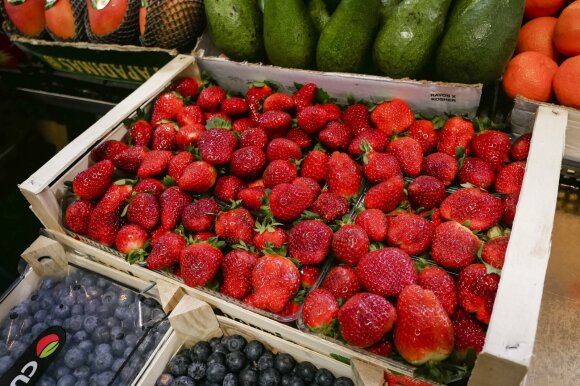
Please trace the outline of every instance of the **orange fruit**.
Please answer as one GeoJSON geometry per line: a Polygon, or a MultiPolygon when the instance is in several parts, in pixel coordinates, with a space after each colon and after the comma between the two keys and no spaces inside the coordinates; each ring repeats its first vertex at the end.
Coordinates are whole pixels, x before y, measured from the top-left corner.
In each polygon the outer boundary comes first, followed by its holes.
{"type": "Polygon", "coordinates": [[[580,55],[569,58],[563,62],[554,77],[553,81],[554,91],[558,100],[562,105],[575,108],[580,110],[580,55]]]}
{"type": "Polygon", "coordinates": [[[563,54],[567,56],[571,56],[580,55],[580,1],[575,1],[563,10],[558,19],[554,32],[554,42],[558,50],[563,54]]]}
{"type": "Polygon", "coordinates": [[[520,52],[533,51],[541,53],[552,58],[553,60],[558,61],[560,55],[553,42],[553,33],[558,19],[554,17],[541,17],[529,21],[521,27],[518,37],[516,52],[520,52]]]}
{"type": "Polygon", "coordinates": [[[566,0],[525,0],[525,16],[530,19],[540,17],[553,15],[563,8],[566,3],[566,0]]]}
{"type": "Polygon", "coordinates": [[[519,95],[533,100],[546,102],[551,98],[552,92],[552,82],[554,75],[558,69],[557,63],[549,57],[543,54],[532,51],[528,51],[519,54],[511,59],[503,76],[503,86],[506,93],[512,99],[519,95]]]}

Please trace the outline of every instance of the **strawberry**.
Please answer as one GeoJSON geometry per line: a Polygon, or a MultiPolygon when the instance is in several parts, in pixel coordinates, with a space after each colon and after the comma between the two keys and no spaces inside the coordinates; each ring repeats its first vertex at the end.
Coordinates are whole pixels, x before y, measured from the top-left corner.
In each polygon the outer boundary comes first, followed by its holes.
{"type": "Polygon", "coordinates": [[[319,183],[325,183],[328,175],[328,165],[330,158],[328,154],[320,150],[315,149],[310,152],[304,159],[301,164],[300,176],[303,177],[311,178],[319,183]]]}
{"type": "Polygon", "coordinates": [[[272,188],[278,184],[287,183],[291,183],[297,176],[297,169],[295,165],[288,161],[284,160],[275,160],[270,163],[266,167],[263,174],[264,186],[267,188],[272,188]]]}
{"type": "Polygon", "coordinates": [[[297,113],[297,122],[300,128],[310,135],[316,134],[317,133],[324,128],[328,120],[327,117],[326,111],[322,108],[318,106],[307,106],[297,113]]]}
{"type": "Polygon", "coordinates": [[[170,161],[173,156],[170,151],[162,150],[154,150],[145,154],[144,158],[139,167],[136,175],[140,178],[144,178],[157,176],[165,173],[167,169],[168,165],[170,161]]]}
{"type": "Polygon", "coordinates": [[[220,176],[217,180],[214,190],[214,194],[215,198],[222,201],[227,203],[231,201],[235,201],[239,191],[245,187],[244,181],[235,176],[220,176]]]}
{"type": "Polygon", "coordinates": [[[389,217],[389,224],[387,238],[389,246],[397,247],[410,255],[420,255],[428,251],[431,245],[434,230],[434,226],[425,218],[415,214],[402,212],[396,216],[389,217]]]}
{"type": "Polygon", "coordinates": [[[385,337],[372,346],[367,348],[368,351],[376,355],[384,357],[388,357],[391,355],[393,348],[393,344],[392,340],[387,337],[385,337]]]}
{"type": "Polygon", "coordinates": [[[292,117],[288,113],[276,110],[272,110],[264,113],[256,120],[258,127],[264,129],[269,139],[283,137],[286,133],[292,126],[292,117]]]}
{"type": "Polygon", "coordinates": [[[305,289],[309,289],[313,287],[316,283],[320,275],[321,271],[319,267],[313,266],[304,266],[300,269],[301,277],[301,287],[305,289]]]}
{"type": "Polygon", "coordinates": [[[342,121],[350,128],[352,133],[356,135],[365,129],[366,129],[371,127],[370,118],[369,114],[368,107],[362,104],[353,104],[346,108],[342,115],[342,121]]]}
{"type": "Polygon", "coordinates": [[[479,158],[487,162],[494,167],[497,172],[503,167],[505,161],[509,161],[509,155],[511,147],[511,141],[508,135],[502,132],[494,130],[488,130],[481,132],[473,138],[470,145],[471,147],[471,155],[479,158]]]}
{"type": "Polygon", "coordinates": [[[77,200],[68,205],[66,210],[65,217],[65,223],[67,228],[73,232],[80,235],[86,235],[88,231],[89,223],[91,216],[95,206],[92,202],[84,200],[77,200]]]}
{"type": "Polygon", "coordinates": [[[305,187],[286,183],[282,183],[275,186],[270,192],[269,203],[274,218],[280,221],[293,221],[299,218],[303,211],[310,207],[314,199],[314,196],[311,190],[305,187]]]}
{"type": "Polygon", "coordinates": [[[455,282],[452,276],[444,270],[435,266],[431,266],[423,269],[419,274],[417,284],[424,288],[433,292],[446,312],[451,318],[457,306],[457,291],[455,282]]]}
{"type": "Polygon", "coordinates": [[[468,221],[468,227],[472,230],[486,230],[497,224],[502,217],[503,207],[500,199],[492,195],[477,188],[463,188],[447,197],[440,206],[440,211],[442,218],[449,220],[453,220],[463,224],[468,221]]]}
{"type": "Polygon", "coordinates": [[[273,225],[266,221],[261,223],[256,223],[256,233],[253,239],[253,243],[255,247],[259,250],[265,249],[268,243],[272,243],[273,247],[277,248],[281,248],[287,241],[287,236],[285,231],[281,228],[273,225]]]}
{"type": "Polygon", "coordinates": [[[348,199],[357,195],[360,189],[362,181],[362,172],[356,163],[346,153],[334,152],[331,156],[328,165],[328,175],[327,180],[329,191],[335,193],[348,199]]]}
{"type": "Polygon", "coordinates": [[[340,219],[350,211],[349,203],[347,199],[334,193],[324,192],[318,196],[310,208],[311,211],[317,214],[325,221],[329,223],[340,219]]]}
{"type": "Polygon", "coordinates": [[[385,386],[430,386],[431,384],[430,382],[426,382],[419,379],[404,375],[397,375],[384,371],[386,381],[385,386]]]}
{"type": "Polygon", "coordinates": [[[240,118],[234,121],[232,125],[232,130],[237,133],[241,134],[247,130],[255,126],[255,125],[254,121],[250,118],[244,117],[245,118],[240,118]]]}
{"type": "Polygon", "coordinates": [[[434,177],[428,176],[419,176],[410,183],[407,188],[408,198],[413,208],[417,209],[422,208],[425,210],[430,210],[440,205],[446,197],[445,186],[441,181],[434,177]]]}
{"type": "Polygon", "coordinates": [[[501,169],[497,175],[495,183],[495,188],[496,192],[506,194],[518,193],[521,189],[525,172],[526,166],[526,161],[517,161],[507,165],[501,169]]]}
{"type": "Polygon", "coordinates": [[[365,153],[363,160],[363,171],[365,176],[368,181],[374,184],[388,180],[393,177],[398,176],[402,177],[402,172],[396,157],[391,154],[370,151],[369,153],[365,153]]]}
{"type": "Polygon", "coordinates": [[[351,297],[340,309],[338,313],[338,318],[341,336],[352,346],[365,348],[373,345],[381,340],[393,327],[397,318],[397,313],[395,307],[388,301],[382,297],[371,293],[360,293],[351,297]]]}
{"type": "Polygon", "coordinates": [[[305,150],[310,148],[312,141],[310,137],[307,133],[302,130],[298,128],[295,128],[288,131],[285,138],[291,140],[299,146],[301,150],[305,150]]]}
{"type": "Polygon", "coordinates": [[[319,139],[322,144],[330,150],[346,150],[351,142],[353,136],[351,131],[349,127],[345,124],[341,122],[337,121],[330,121],[326,126],[319,134],[319,139]]]}
{"type": "Polygon", "coordinates": [[[472,315],[460,308],[459,308],[453,316],[452,320],[454,331],[455,349],[460,359],[466,358],[469,349],[473,349],[477,353],[482,351],[485,341],[486,331],[484,325],[477,321],[472,315]]]}
{"type": "Polygon", "coordinates": [[[265,196],[265,187],[249,187],[241,190],[238,194],[237,200],[241,201],[243,207],[254,213],[259,212],[262,205],[262,200],[265,196]]]}
{"type": "Polygon", "coordinates": [[[216,247],[208,243],[203,242],[187,246],[183,249],[180,255],[179,262],[181,270],[181,275],[185,284],[191,287],[203,286],[215,278],[224,258],[223,253],[216,247]]]}
{"type": "Polygon", "coordinates": [[[175,123],[171,122],[162,122],[156,126],[154,130],[151,148],[153,150],[166,150],[170,151],[176,149],[176,135],[178,127],[175,123]]]}
{"type": "Polygon", "coordinates": [[[316,105],[324,110],[325,110],[328,122],[333,121],[337,121],[341,119],[341,112],[340,107],[335,104],[331,103],[325,103],[327,104],[322,104],[316,105]]]}
{"type": "Polygon", "coordinates": [[[232,250],[224,256],[221,266],[224,279],[219,291],[225,295],[230,296],[236,299],[242,299],[251,292],[251,280],[252,272],[260,257],[252,253],[241,250],[232,250]]]}
{"type": "Polygon", "coordinates": [[[470,150],[469,144],[475,135],[473,124],[470,120],[458,116],[448,119],[441,130],[440,136],[440,140],[437,146],[437,150],[457,158],[458,148],[460,148],[459,152],[468,155],[470,150]]]}
{"type": "Polygon", "coordinates": [[[199,232],[193,236],[193,241],[197,241],[195,240],[202,241],[207,241],[212,238],[216,238],[217,237],[215,233],[213,232],[199,232]]]}
{"type": "Polygon", "coordinates": [[[510,153],[510,158],[515,161],[523,161],[527,160],[528,155],[530,147],[532,133],[526,133],[518,138],[513,144],[510,153]]]}
{"type": "Polygon", "coordinates": [[[440,212],[438,208],[435,208],[427,212],[417,213],[427,218],[435,227],[435,228],[442,224],[443,223],[443,219],[441,217],[440,212]]]}
{"type": "Polygon", "coordinates": [[[248,182],[247,186],[248,188],[257,187],[264,187],[263,179],[257,179],[250,182],[248,182]]]}
{"type": "Polygon", "coordinates": [[[138,193],[150,193],[157,197],[161,195],[161,193],[165,190],[165,186],[158,180],[153,178],[146,178],[136,183],[133,189],[133,192],[138,193]]]}
{"type": "Polygon", "coordinates": [[[409,129],[415,120],[413,111],[410,108],[403,100],[395,98],[393,100],[381,103],[375,107],[371,114],[371,121],[376,127],[390,137],[394,133],[399,134],[409,129]]]}
{"type": "Polygon", "coordinates": [[[293,299],[289,301],[281,312],[277,313],[277,315],[282,317],[289,318],[294,318],[300,310],[301,304],[296,303],[293,299]]]}
{"type": "Polygon", "coordinates": [[[500,278],[496,273],[487,274],[486,267],[482,264],[471,264],[463,269],[460,273],[458,279],[458,285],[459,303],[463,309],[471,313],[475,313],[478,320],[486,324],[489,324],[495,298],[497,291],[500,278]]]}
{"type": "Polygon", "coordinates": [[[226,128],[230,129],[232,124],[232,118],[226,114],[222,112],[205,112],[204,114],[206,121],[206,129],[215,128],[226,128]],[[210,125],[210,122],[215,119],[217,120],[218,124],[214,123],[210,125]]]}
{"type": "Polygon", "coordinates": [[[187,77],[174,81],[170,87],[171,90],[178,92],[181,96],[186,97],[192,97],[196,95],[199,87],[198,79],[197,81],[195,78],[190,77],[187,77]]]}
{"type": "Polygon", "coordinates": [[[250,119],[257,120],[260,115],[259,109],[260,110],[261,101],[274,92],[271,87],[265,83],[254,83],[248,90],[245,96],[245,99],[249,109],[250,113],[250,119]]]}
{"type": "Polygon", "coordinates": [[[452,352],[454,345],[453,325],[434,293],[417,285],[410,285],[401,292],[397,304],[398,321],[394,333],[394,342],[398,352],[405,360],[414,365],[421,365],[431,361],[438,361],[446,359],[452,352]]]}
{"type": "Polygon", "coordinates": [[[367,234],[370,241],[381,242],[385,240],[387,233],[388,226],[388,222],[383,212],[377,209],[366,209],[359,213],[358,213],[355,219],[355,224],[361,226],[367,234]]]}
{"type": "Polygon", "coordinates": [[[254,236],[254,230],[255,220],[248,210],[242,208],[239,208],[218,214],[215,225],[215,232],[218,237],[230,243],[236,243],[243,242],[249,245],[252,241],[254,236]]]}
{"type": "Polygon", "coordinates": [[[287,111],[294,109],[294,101],[292,97],[286,94],[280,93],[275,93],[270,95],[264,100],[263,107],[264,111],[276,110],[287,111]]]}
{"type": "Polygon", "coordinates": [[[104,160],[108,160],[113,161],[115,156],[127,149],[128,145],[123,142],[116,140],[106,140],[97,145],[90,153],[91,158],[96,162],[104,160]]]}
{"type": "Polygon", "coordinates": [[[120,185],[112,184],[107,190],[103,197],[96,206],[91,215],[88,230],[88,236],[93,240],[103,245],[110,246],[115,243],[117,233],[124,223],[121,213],[131,195],[132,189],[131,185],[120,185]]]}
{"type": "Polygon", "coordinates": [[[131,173],[137,173],[138,170],[145,157],[148,152],[148,149],[142,146],[133,146],[135,147],[130,147],[122,152],[117,154],[113,160],[115,167],[121,170],[131,173]]]}
{"type": "Polygon", "coordinates": [[[399,204],[403,196],[404,184],[403,179],[399,176],[395,176],[386,181],[379,183],[368,190],[364,198],[364,204],[367,209],[376,209],[380,210],[384,213],[387,213],[395,209],[399,204]]]}
{"type": "Polygon", "coordinates": [[[128,221],[134,224],[136,224],[148,231],[153,230],[158,224],[160,216],[160,209],[157,197],[152,194],[146,193],[140,193],[132,198],[127,208],[126,216],[128,221]]]}
{"type": "Polygon", "coordinates": [[[217,172],[213,166],[207,162],[203,161],[197,161],[188,165],[186,169],[183,172],[178,182],[180,188],[185,191],[196,193],[205,193],[213,187],[216,181],[217,176],[217,172]]]}
{"type": "Polygon", "coordinates": [[[266,153],[267,159],[270,162],[277,160],[292,160],[290,159],[299,160],[302,158],[302,153],[300,147],[294,142],[290,140],[283,138],[275,138],[268,144],[266,153]]]}
{"type": "Polygon", "coordinates": [[[487,162],[478,158],[466,158],[463,163],[463,165],[459,171],[458,177],[460,184],[468,184],[485,189],[489,189],[494,184],[496,176],[492,166],[487,162]]]}
{"type": "Polygon", "coordinates": [[[458,164],[454,157],[444,153],[438,152],[426,156],[423,161],[423,173],[436,178],[443,182],[446,185],[450,185],[452,181],[456,178],[458,170],[458,164]]]}
{"type": "Polygon", "coordinates": [[[199,140],[201,136],[205,131],[204,125],[196,123],[191,124],[180,127],[175,136],[175,140],[177,148],[184,150],[188,150],[190,147],[194,147],[198,145],[199,140]]]}
{"type": "Polygon", "coordinates": [[[250,180],[255,178],[260,175],[261,172],[266,163],[266,156],[262,150],[262,149],[256,146],[248,146],[236,150],[232,155],[230,164],[231,172],[233,175],[246,180],[250,180]]]}
{"type": "Polygon", "coordinates": [[[189,105],[191,106],[186,106],[176,115],[176,119],[180,127],[188,125],[199,124],[205,125],[206,120],[203,111],[199,106],[189,105]]]}
{"type": "Polygon", "coordinates": [[[161,237],[172,233],[172,231],[167,229],[164,229],[163,226],[159,226],[158,228],[151,232],[151,246],[154,247],[158,242],[161,238],[161,237]]]}
{"type": "Polygon", "coordinates": [[[201,157],[207,162],[213,165],[224,165],[230,162],[232,154],[236,150],[238,143],[236,136],[229,130],[224,128],[214,128],[201,133],[198,144],[201,157]]]}
{"type": "Polygon", "coordinates": [[[153,128],[150,123],[145,120],[139,120],[132,123],[129,128],[129,133],[130,143],[135,146],[149,147],[153,134],[153,128]]]}
{"type": "Polygon", "coordinates": [[[314,83],[308,83],[303,86],[294,93],[293,97],[294,103],[298,112],[299,112],[306,107],[311,106],[314,104],[316,97],[316,92],[317,88],[314,83]]]}
{"type": "Polygon", "coordinates": [[[292,227],[288,233],[288,251],[290,256],[298,261],[302,264],[319,264],[326,258],[332,242],[333,232],[326,224],[316,220],[305,220],[292,227]]]}
{"type": "Polygon", "coordinates": [[[224,90],[218,86],[210,86],[203,89],[200,93],[197,100],[197,104],[200,108],[206,112],[212,112],[214,113],[219,111],[220,104],[226,99],[226,94],[224,90]]]}
{"type": "Polygon", "coordinates": [[[519,198],[519,192],[517,193],[509,194],[503,197],[502,198],[502,204],[504,208],[502,218],[502,220],[506,225],[511,226],[513,223],[515,216],[516,209],[519,198]]]}
{"type": "Polygon", "coordinates": [[[462,269],[475,261],[481,242],[469,229],[456,222],[451,221],[443,223],[436,228],[433,237],[431,254],[434,261],[443,267],[449,269],[462,269]]]}
{"type": "Polygon", "coordinates": [[[420,175],[422,169],[423,153],[420,144],[414,139],[410,137],[399,137],[401,138],[396,138],[390,142],[387,148],[387,153],[394,155],[398,161],[404,174],[413,177],[420,175]]]}
{"type": "Polygon", "coordinates": [[[174,180],[179,181],[180,178],[184,171],[189,165],[195,161],[195,157],[191,153],[184,151],[176,153],[171,159],[168,164],[167,171],[168,175],[174,179],[174,180]]]}
{"type": "Polygon", "coordinates": [[[220,210],[219,206],[212,198],[202,198],[184,207],[182,215],[182,221],[184,228],[192,232],[200,232],[209,231],[213,227],[216,217],[220,210]]]}
{"type": "Polygon", "coordinates": [[[368,128],[363,130],[354,137],[348,148],[348,152],[354,157],[361,155],[363,146],[368,149],[369,148],[377,152],[384,152],[387,148],[389,142],[389,138],[386,134],[379,130],[372,128],[368,128]],[[362,144],[368,143],[368,147],[362,144]]]}
{"type": "Polygon", "coordinates": [[[350,267],[341,265],[333,268],[326,276],[321,286],[323,288],[331,292],[336,299],[342,302],[346,301],[362,290],[362,287],[354,269],[350,267]]]}
{"type": "Polygon", "coordinates": [[[130,224],[122,227],[117,234],[115,245],[118,251],[124,254],[128,254],[127,258],[130,262],[142,258],[134,256],[137,254],[145,254],[144,249],[149,236],[146,230],[139,226],[134,224],[130,224]]]}
{"type": "Polygon", "coordinates": [[[505,256],[509,240],[509,236],[501,236],[493,238],[486,242],[482,250],[481,256],[484,261],[489,264],[493,267],[498,269],[502,269],[504,264],[505,256]]]}
{"type": "Polygon", "coordinates": [[[171,120],[175,119],[176,115],[184,108],[184,104],[183,100],[180,95],[174,92],[168,92],[159,96],[156,100],[154,104],[151,121],[151,124],[154,125],[158,124],[161,120],[171,120]]]}
{"type": "Polygon", "coordinates": [[[103,160],[76,175],[72,183],[73,193],[84,200],[95,200],[103,196],[109,187],[113,178],[114,168],[113,162],[109,160],[103,160]]]}
{"type": "Polygon", "coordinates": [[[319,288],[309,293],[304,302],[302,312],[303,323],[311,330],[318,333],[327,334],[331,334],[332,327],[335,323],[339,310],[339,305],[333,294],[327,290],[319,288]]]}
{"type": "Polygon", "coordinates": [[[430,152],[436,148],[439,141],[439,133],[436,129],[432,121],[428,120],[416,120],[411,126],[408,131],[408,136],[409,136],[419,142],[424,154],[426,154],[430,152]]]}
{"type": "Polygon", "coordinates": [[[321,188],[319,184],[314,180],[310,178],[304,177],[296,177],[292,182],[292,184],[296,185],[300,185],[305,187],[309,189],[313,192],[315,198],[319,196],[321,192],[321,188]]]}
{"type": "Polygon", "coordinates": [[[360,259],[357,268],[357,275],[362,286],[370,292],[383,296],[390,297],[398,296],[402,289],[407,286],[416,283],[417,279],[417,274],[412,261],[408,254],[397,248],[389,248],[381,249],[368,253],[360,259]]]}
{"type": "Polygon", "coordinates": [[[161,224],[166,229],[174,229],[178,224],[181,219],[183,210],[191,201],[191,196],[178,187],[174,186],[165,190],[160,196],[159,200],[161,211],[161,224]]]}
{"type": "Polygon", "coordinates": [[[351,266],[356,266],[361,258],[368,252],[369,246],[370,244],[368,236],[361,226],[353,224],[348,224],[343,226],[333,235],[332,244],[332,250],[337,259],[351,266]]]}
{"type": "Polygon", "coordinates": [[[245,100],[241,98],[235,97],[233,98],[229,98],[224,100],[221,104],[221,111],[229,116],[234,117],[238,117],[246,115],[248,111],[248,106],[245,100]]]}
{"type": "Polygon", "coordinates": [[[266,149],[268,142],[268,137],[266,132],[263,128],[259,127],[254,127],[256,128],[251,128],[243,132],[240,138],[239,144],[240,148],[251,146],[256,146],[262,149],[266,149]]]}

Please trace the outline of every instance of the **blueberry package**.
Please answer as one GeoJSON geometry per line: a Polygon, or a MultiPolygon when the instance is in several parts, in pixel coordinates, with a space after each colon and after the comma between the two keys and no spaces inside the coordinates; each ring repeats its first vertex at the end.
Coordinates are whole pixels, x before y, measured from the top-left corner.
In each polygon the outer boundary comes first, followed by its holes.
{"type": "Polygon", "coordinates": [[[20,298],[21,302],[10,309],[9,313],[0,322],[0,385],[7,381],[5,375],[13,373],[13,367],[18,365],[25,351],[50,327],[62,327],[66,335],[63,347],[53,356],[52,361],[35,385],[130,385],[169,329],[169,323],[159,303],[153,299],[96,274],[69,265],[63,277],[44,277],[27,298],[20,298]]]}

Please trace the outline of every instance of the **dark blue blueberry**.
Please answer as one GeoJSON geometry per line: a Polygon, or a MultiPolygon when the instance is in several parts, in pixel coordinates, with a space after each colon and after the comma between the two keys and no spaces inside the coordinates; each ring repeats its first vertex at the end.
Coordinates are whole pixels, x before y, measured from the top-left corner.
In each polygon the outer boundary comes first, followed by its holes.
{"type": "Polygon", "coordinates": [[[113,355],[110,353],[106,352],[102,352],[100,353],[95,353],[95,356],[92,362],[92,368],[94,372],[101,372],[110,369],[113,363],[114,359],[113,355]]]}
{"type": "Polygon", "coordinates": [[[68,374],[58,379],[57,384],[57,386],[75,386],[76,384],[77,379],[71,374],[68,374]]]}
{"type": "Polygon", "coordinates": [[[39,305],[41,309],[44,309],[48,311],[53,309],[54,307],[54,300],[52,297],[48,296],[43,296],[39,301],[39,305]]]}
{"type": "Polygon", "coordinates": [[[303,380],[297,376],[293,376],[289,374],[283,374],[281,380],[281,386],[305,386],[305,384],[303,380]]]}
{"type": "Polygon", "coordinates": [[[84,318],[82,315],[74,315],[64,321],[64,327],[67,331],[74,332],[81,330],[83,328],[83,324],[84,318]]]}
{"type": "MultiPolygon", "coordinates": [[[[44,279],[43,279],[39,287],[39,290],[47,290],[55,288],[60,281],[60,280],[52,278],[46,278],[44,279]]],[[[45,291],[47,292],[49,292],[50,291],[45,291]]],[[[45,292],[44,291],[40,291],[43,292],[45,292]]]]}
{"type": "Polygon", "coordinates": [[[29,315],[29,311],[28,307],[25,303],[21,303],[12,308],[9,313],[9,318],[11,319],[15,319],[19,318],[23,319],[29,315]]]}
{"type": "Polygon", "coordinates": [[[73,342],[78,343],[80,343],[88,340],[89,338],[90,340],[90,336],[85,330],[81,330],[76,332],[75,332],[73,336],[73,342]]]}
{"type": "Polygon", "coordinates": [[[35,386],[56,386],[56,381],[51,377],[45,374],[40,378],[38,382],[36,382],[35,386]]]}
{"type": "Polygon", "coordinates": [[[246,339],[239,335],[232,335],[227,339],[226,346],[227,348],[230,352],[241,351],[246,347],[247,341],[246,339]]]}
{"type": "Polygon", "coordinates": [[[218,352],[214,352],[208,357],[207,364],[208,366],[213,363],[216,363],[225,364],[225,362],[226,356],[222,353],[218,352]]]}
{"type": "Polygon", "coordinates": [[[87,366],[81,366],[75,369],[74,368],[73,375],[78,379],[87,379],[90,377],[91,373],[91,371],[89,367],[87,366]]]}
{"type": "Polygon", "coordinates": [[[121,358],[114,360],[112,367],[111,365],[111,369],[113,372],[117,372],[122,366],[125,361],[125,359],[121,358]]]}
{"type": "Polygon", "coordinates": [[[132,347],[136,346],[137,342],[138,342],[139,338],[136,334],[127,334],[124,339],[127,345],[127,346],[132,347]]]}
{"type": "Polygon", "coordinates": [[[47,318],[48,314],[47,310],[39,310],[35,313],[34,314],[34,320],[37,322],[45,322],[45,321],[47,318]]]}
{"type": "Polygon", "coordinates": [[[354,382],[349,378],[345,377],[340,377],[335,379],[333,386],[354,386],[354,382]]]}
{"type": "Polygon", "coordinates": [[[209,343],[213,352],[214,347],[215,347],[221,343],[221,339],[216,337],[211,339],[210,339],[209,343]]]}
{"type": "Polygon", "coordinates": [[[71,314],[71,310],[69,306],[66,305],[61,303],[53,310],[53,315],[56,317],[60,319],[64,319],[68,318],[71,314]]]}
{"type": "Polygon", "coordinates": [[[83,287],[86,288],[95,285],[95,277],[94,277],[91,275],[85,275],[79,280],[79,284],[83,287]]]}
{"type": "Polygon", "coordinates": [[[174,380],[174,376],[168,373],[164,373],[160,375],[155,384],[155,386],[171,386],[174,380]]]}
{"type": "Polygon", "coordinates": [[[10,354],[13,359],[18,359],[26,350],[27,349],[27,345],[19,341],[14,341],[10,346],[10,354]]]}
{"type": "Polygon", "coordinates": [[[229,350],[228,350],[226,345],[222,343],[218,344],[220,345],[216,345],[213,349],[213,352],[219,352],[224,354],[224,355],[229,353],[229,350]]]}
{"type": "Polygon", "coordinates": [[[95,351],[96,354],[105,353],[110,353],[112,352],[111,345],[110,345],[106,343],[101,343],[96,346],[95,351]]]}
{"type": "Polygon", "coordinates": [[[124,329],[120,326],[115,326],[110,329],[110,335],[113,340],[120,340],[124,339],[125,335],[124,329]]]}
{"type": "Polygon", "coordinates": [[[122,307],[127,307],[135,302],[135,293],[132,291],[128,289],[122,289],[119,293],[117,301],[117,304],[122,307]]]}
{"type": "Polygon", "coordinates": [[[85,295],[87,299],[94,299],[99,298],[102,294],[102,290],[99,288],[95,286],[88,286],[90,287],[85,287],[85,295]]]}
{"type": "Polygon", "coordinates": [[[236,375],[232,373],[229,373],[224,377],[222,385],[225,386],[238,386],[238,383],[236,375]]]}
{"type": "Polygon", "coordinates": [[[208,342],[204,341],[200,341],[195,344],[190,350],[190,351],[189,355],[192,360],[196,358],[200,360],[205,361],[208,359],[212,352],[211,347],[208,342]]]}
{"type": "Polygon", "coordinates": [[[230,372],[238,372],[246,366],[247,360],[244,354],[240,351],[234,351],[226,355],[226,365],[230,372]]]}
{"type": "Polygon", "coordinates": [[[0,342],[0,357],[4,356],[5,355],[9,355],[8,350],[5,343],[1,341],[0,342]]]}
{"type": "Polygon", "coordinates": [[[53,375],[55,379],[59,379],[67,375],[72,373],[72,370],[66,366],[59,366],[55,368],[51,375],[53,375]]]}
{"type": "Polygon", "coordinates": [[[77,348],[81,350],[85,353],[89,353],[94,351],[94,348],[95,346],[93,342],[89,340],[85,340],[78,343],[77,348]]]}
{"type": "Polygon", "coordinates": [[[226,368],[223,364],[219,363],[213,363],[208,365],[206,372],[206,378],[208,381],[215,382],[222,382],[227,372],[226,368]]]}
{"type": "Polygon", "coordinates": [[[307,383],[313,382],[315,379],[317,368],[311,362],[305,361],[304,362],[300,362],[296,367],[296,371],[297,375],[307,383]]]}
{"type": "Polygon", "coordinates": [[[258,358],[257,365],[259,371],[264,371],[269,368],[272,368],[274,365],[274,355],[269,351],[265,351],[259,359],[258,358]]]}
{"type": "Polygon", "coordinates": [[[254,340],[252,340],[245,346],[244,351],[245,354],[249,361],[257,361],[263,353],[264,351],[264,347],[262,343],[258,341],[254,340]]]}
{"type": "Polygon", "coordinates": [[[175,376],[186,375],[190,364],[191,363],[188,357],[180,355],[173,357],[169,362],[167,367],[170,373],[175,376]]]}
{"type": "Polygon", "coordinates": [[[60,301],[64,304],[71,306],[76,303],[77,303],[77,300],[74,294],[73,293],[69,293],[64,296],[60,297],[60,301]]]}
{"type": "Polygon", "coordinates": [[[101,343],[105,343],[110,341],[110,336],[109,329],[105,326],[101,325],[93,330],[92,333],[92,338],[93,342],[97,344],[101,343]]]}
{"type": "Polygon", "coordinates": [[[195,380],[200,380],[204,378],[206,373],[207,367],[206,363],[203,360],[199,359],[194,359],[188,367],[187,372],[188,376],[194,379],[195,380]]]}
{"type": "Polygon", "coordinates": [[[118,357],[122,357],[124,352],[127,347],[124,341],[125,340],[114,340],[111,345],[113,354],[118,357]]]}
{"type": "Polygon", "coordinates": [[[108,386],[115,374],[114,373],[110,371],[106,371],[98,374],[94,374],[90,379],[89,382],[91,386],[108,386]]]}
{"type": "Polygon", "coordinates": [[[109,328],[111,329],[116,326],[121,326],[121,321],[118,319],[112,316],[110,317],[108,317],[105,321],[105,325],[109,328]]]}
{"type": "Polygon", "coordinates": [[[107,318],[114,313],[111,307],[107,305],[102,305],[101,303],[95,310],[95,314],[103,318],[107,318]]]}
{"type": "Polygon", "coordinates": [[[85,352],[77,348],[71,348],[65,353],[64,360],[65,365],[70,368],[74,370],[76,368],[81,366],[85,364],[86,354],[85,352]]]}
{"type": "Polygon", "coordinates": [[[252,386],[257,385],[258,381],[258,372],[250,369],[244,369],[239,373],[239,377],[238,378],[240,386],[252,386]]]}
{"type": "Polygon", "coordinates": [[[126,347],[125,351],[123,353],[122,357],[125,358],[129,357],[129,356],[133,351],[134,347],[126,347]]]}
{"type": "Polygon", "coordinates": [[[187,376],[178,376],[180,377],[176,377],[171,385],[172,386],[195,386],[195,384],[194,380],[187,376]]]}
{"type": "Polygon", "coordinates": [[[261,386],[276,386],[280,384],[281,380],[281,375],[275,368],[271,367],[259,373],[258,385],[261,386]]]}
{"type": "Polygon", "coordinates": [[[106,289],[111,283],[110,281],[104,278],[100,277],[96,279],[95,285],[98,287],[102,289],[106,289]]]}
{"type": "Polygon", "coordinates": [[[322,368],[317,370],[315,377],[315,381],[317,385],[322,386],[332,386],[335,380],[333,375],[329,370],[322,368]]]}
{"type": "Polygon", "coordinates": [[[284,353],[280,353],[276,355],[274,363],[274,367],[282,374],[286,374],[291,372],[294,367],[296,363],[296,362],[292,356],[288,354],[284,353]]]}
{"type": "Polygon", "coordinates": [[[27,317],[20,322],[20,330],[21,334],[25,334],[28,333],[28,332],[36,322],[33,318],[29,317],[27,317]]]}
{"type": "Polygon", "coordinates": [[[110,290],[108,291],[107,291],[101,296],[101,300],[102,304],[107,305],[113,307],[117,305],[117,295],[114,291],[110,290]]]}
{"type": "Polygon", "coordinates": [[[84,308],[82,304],[75,304],[71,306],[70,307],[70,314],[73,315],[80,315],[84,314],[84,308]]]}
{"type": "Polygon", "coordinates": [[[9,356],[7,355],[0,358],[0,375],[2,375],[8,371],[14,363],[15,360],[9,356]]]}

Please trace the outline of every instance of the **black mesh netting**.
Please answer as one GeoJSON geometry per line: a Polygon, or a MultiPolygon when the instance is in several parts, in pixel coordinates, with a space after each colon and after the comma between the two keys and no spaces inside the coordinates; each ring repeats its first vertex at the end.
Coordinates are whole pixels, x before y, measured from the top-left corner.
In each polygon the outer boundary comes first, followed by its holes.
{"type": "Polygon", "coordinates": [[[36,36],[31,36],[21,33],[13,24],[10,20],[7,13],[4,5],[4,1],[0,0],[0,12],[5,22],[0,25],[8,35],[14,34],[34,38],[47,38],[48,36],[44,30],[40,35],[36,36]]]}
{"type": "Polygon", "coordinates": [[[97,35],[91,32],[88,14],[85,20],[85,25],[86,33],[90,41],[94,43],[126,44],[135,44],[138,42],[139,28],[139,17],[140,0],[128,0],[128,6],[126,15],[119,27],[114,32],[104,35],[97,35]]]}
{"type": "Polygon", "coordinates": [[[72,42],[83,41],[87,39],[85,28],[85,21],[87,13],[87,7],[86,0],[70,0],[73,13],[75,20],[75,36],[70,39],[64,39],[60,37],[53,34],[47,26],[46,30],[55,41],[63,41],[72,42]]]}
{"type": "Polygon", "coordinates": [[[145,32],[140,38],[141,44],[148,47],[157,47],[171,49],[185,50],[189,48],[193,48],[198,38],[202,33],[206,25],[206,21],[203,0],[147,0],[145,32]]]}

